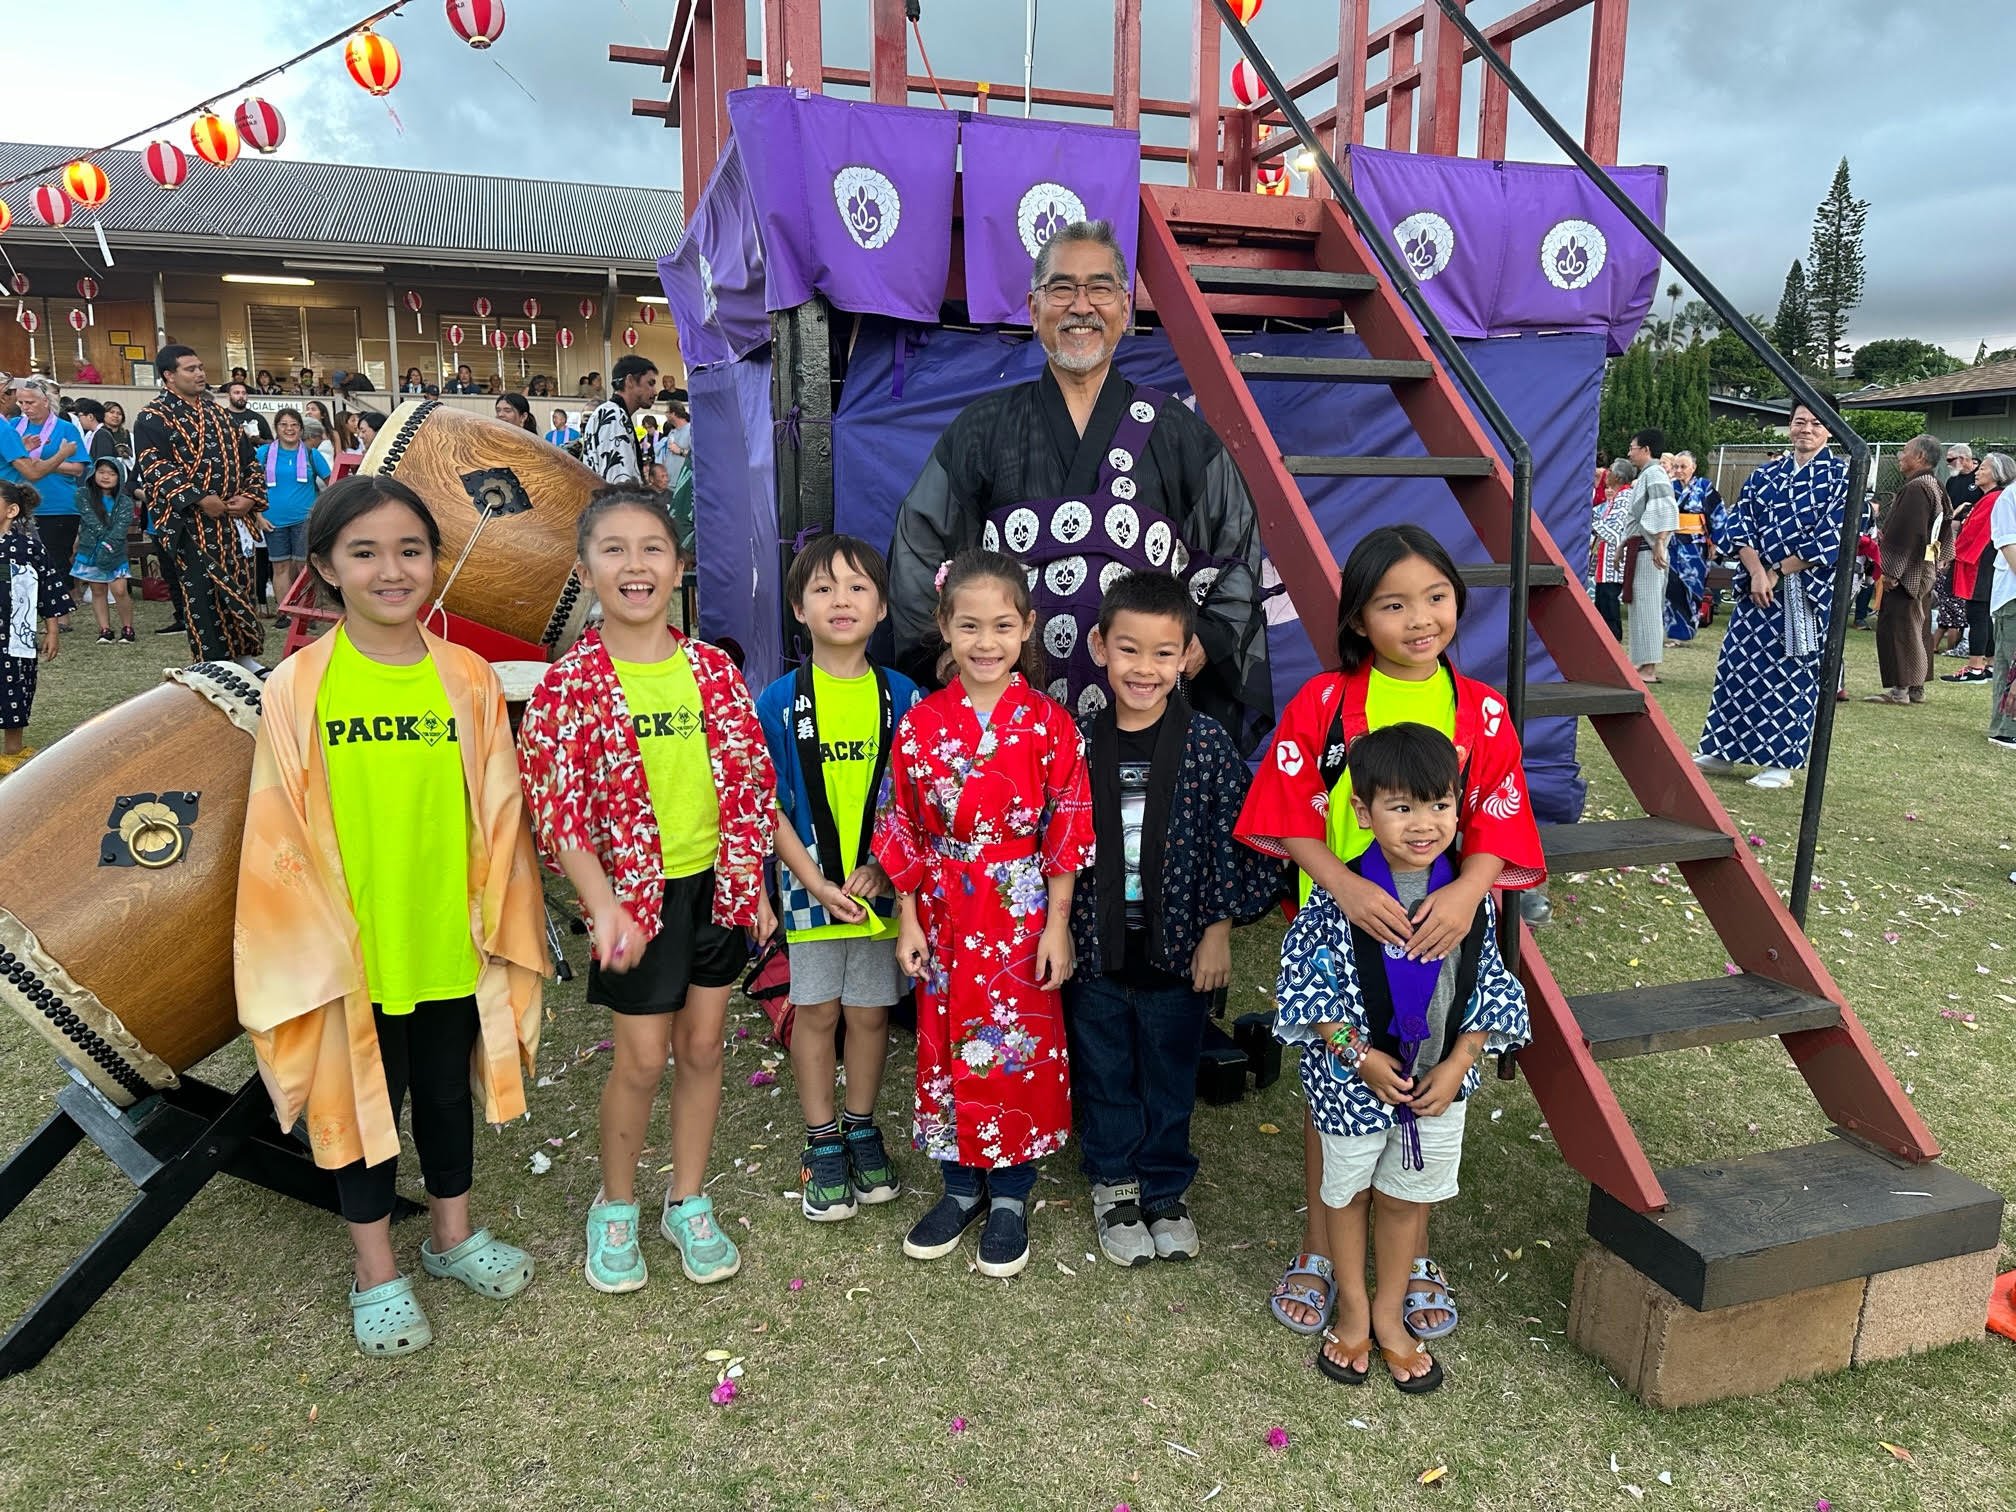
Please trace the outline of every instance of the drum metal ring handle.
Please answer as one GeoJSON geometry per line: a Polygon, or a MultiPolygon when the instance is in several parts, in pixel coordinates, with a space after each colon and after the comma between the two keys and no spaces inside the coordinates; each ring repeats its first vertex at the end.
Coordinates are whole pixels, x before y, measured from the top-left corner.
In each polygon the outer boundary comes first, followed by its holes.
{"type": "Polygon", "coordinates": [[[146,869],[161,869],[176,863],[186,846],[186,838],[173,810],[159,803],[145,803],[137,806],[121,819],[119,828],[136,864],[146,869]]]}

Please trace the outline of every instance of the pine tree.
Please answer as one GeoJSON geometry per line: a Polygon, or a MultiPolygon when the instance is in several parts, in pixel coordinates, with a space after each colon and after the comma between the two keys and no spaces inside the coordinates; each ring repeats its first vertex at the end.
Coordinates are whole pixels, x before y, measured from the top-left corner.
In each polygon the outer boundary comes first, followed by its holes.
{"type": "Polygon", "coordinates": [[[1813,328],[1804,266],[1796,259],[1789,269],[1770,333],[1772,344],[1795,368],[1806,369],[1813,363],[1813,328]]]}
{"type": "Polygon", "coordinates": [[[1865,286],[1863,239],[1870,203],[1851,196],[1849,164],[1845,157],[1840,161],[1828,194],[1815,211],[1808,256],[1808,295],[1816,363],[1823,376],[1831,376],[1840,357],[1845,355],[1848,315],[1861,301],[1865,286]]]}

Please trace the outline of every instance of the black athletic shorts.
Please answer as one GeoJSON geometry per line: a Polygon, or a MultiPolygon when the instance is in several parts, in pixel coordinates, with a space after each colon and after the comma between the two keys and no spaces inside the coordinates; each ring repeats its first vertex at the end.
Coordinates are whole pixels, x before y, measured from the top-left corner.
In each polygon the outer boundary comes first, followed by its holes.
{"type": "Polygon", "coordinates": [[[664,882],[662,925],[637,964],[626,972],[606,972],[590,959],[586,1001],[620,1014],[646,1015],[675,1012],[684,1006],[689,987],[716,988],[734,985],[748,963],[746,933],[738,926],[721,927],[712,920],[716,881],[712,870],[664,882]]]}

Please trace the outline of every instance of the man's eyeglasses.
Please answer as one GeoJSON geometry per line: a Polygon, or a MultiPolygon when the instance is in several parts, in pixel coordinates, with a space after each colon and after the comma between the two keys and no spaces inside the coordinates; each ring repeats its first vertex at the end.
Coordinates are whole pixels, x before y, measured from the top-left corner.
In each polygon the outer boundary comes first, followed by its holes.
{"type": "Polygon", "coordinates": [[[1108,308],[1119,302],[1123,292],[1119,282],[1109,278],[1092,279],[1081,282],[1059,277],[1042,284],[1039,293],[1051,307],[1063,308],[1075,303],[1079,290],[1083,291],[1088,302],[1096,308],[1108,308]]]}

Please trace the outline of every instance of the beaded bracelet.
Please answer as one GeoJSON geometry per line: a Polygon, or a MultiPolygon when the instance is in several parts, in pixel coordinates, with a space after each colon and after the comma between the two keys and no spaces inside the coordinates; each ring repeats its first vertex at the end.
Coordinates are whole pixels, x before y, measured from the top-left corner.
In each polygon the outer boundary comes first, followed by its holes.
{"type": "Polygon", "coordinates": [[[1356,1069],[1363,1057],[1363,1048],[1359,1043],[1356,1028],[1345,1026],[1333,1032],[1328,1041],[1331,1052],[1339,1058],[1347,1068],[1356,1069]]]}

